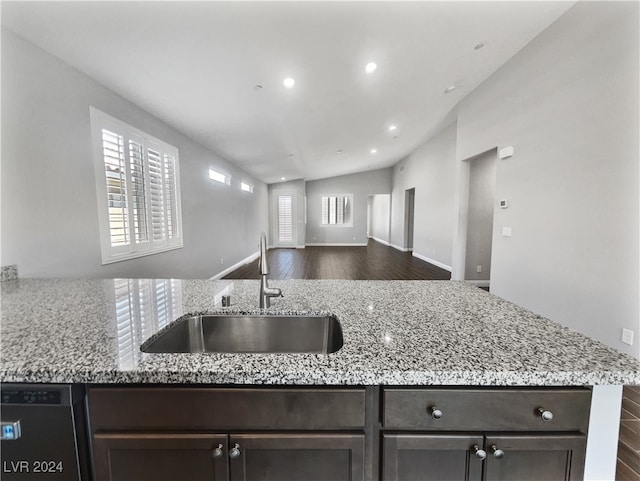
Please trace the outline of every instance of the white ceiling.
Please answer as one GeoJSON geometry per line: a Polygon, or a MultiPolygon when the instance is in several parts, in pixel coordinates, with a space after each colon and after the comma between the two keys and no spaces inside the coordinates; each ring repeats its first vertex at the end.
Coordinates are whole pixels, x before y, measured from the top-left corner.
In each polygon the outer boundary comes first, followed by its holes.
{"type": "Polygon", "coordinates": [[[397,163],[446,122],[452,107],[567,10],[575,2],[397,2],[267,2],[2,2],[2,25],[82,71],[211,150],[267,183],[302,178],[309,180],[385,167],[397,163]],[[285,89],[281,81],[289,75],[297,81],[293,89],[285,89]],[[376,61],[378,68],[372,75],[364,72],[365,63],[376,61]],[[456,85],[454,92],[444,94],[446,86],[456,85]],[[391,134],[386,128],[397,124],[397,130],[391,134]],[[484,47],[475,51],[474,47],[482,42],[484,47]]]}

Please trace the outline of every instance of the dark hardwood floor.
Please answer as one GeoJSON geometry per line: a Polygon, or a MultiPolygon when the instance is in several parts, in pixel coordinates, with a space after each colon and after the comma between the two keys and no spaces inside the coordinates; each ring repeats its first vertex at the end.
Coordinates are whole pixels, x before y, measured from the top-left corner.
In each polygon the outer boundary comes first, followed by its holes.
{"type": "Polygon", "coordinates": [[[616,481],[640,481],[640,386],[624,386],[623,395],[619,442],[618,447],[618,457],[616,477],[616,481]]]}
{"type": "MultiPolygon", "coordinates": [[[[272,249],[268,251],[269,279],[342,279],[365,280],[449,280],[451,276],[450,272],[414,257],[410,252],[403,252],[369,239],[368,245],[356,247],[309,246],[304,249],[272,249]]],[[[257,261],[252,261],[226,275],[224,279],[259,279],[257,261]]]]}

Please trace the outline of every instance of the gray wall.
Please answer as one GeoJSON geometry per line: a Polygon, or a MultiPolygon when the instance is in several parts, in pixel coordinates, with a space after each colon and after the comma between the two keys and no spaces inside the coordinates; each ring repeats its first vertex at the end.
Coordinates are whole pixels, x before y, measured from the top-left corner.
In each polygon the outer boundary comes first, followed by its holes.
{"type": "Polygon", "coordinates": [[[455,157],[456,125],[452,124],[417,149],[393,168],[392,216],[391,223],[391,244],[400,248],[406,248],[404,228],[405,190],[415,187],[413,255],[450,270],[456,205],[456,169],[455,157]]]}
{"type": "Polygon", "coordinates": [[[468,161],[469,167],[468,206],[465,269],[465,280],[490,280],[492,238],[494,233],[493,224],[494,213],[496,209],[495,193],[497,152],[494,149],[468,161]],[[483,272],[477,273],[477,266],[481,266],[483,272]]]}
{"type": "Polygon", "coordinates": [[[259,232],[268,229],[267,185],[250,176],[78,71],[10,32],[2,30],[2,265],[17,264],[21,277],[149,277],[206,278],[218,273],[256,252],[259,232]],[[101,260],[89,113],[90,105],[179,148],[181,176],[184,248],[177,250],[103,266],[101,260]],[[209,167],[222,169],[232,175],[231,187],[208,180],[209,167]],[[240,191],[239,184],[242,179],[255,185],[254,195],[240,191]]]}
{"type": "Polygon", "coordinates": [[[639,356],[639,160],[639,73],[638,2],[579,2],[462,102],[458,112],[457,159],[464,159],[497,146],[514,145],[515,156],[498,162],[496,197],[509,199],[510,208],[496,212],[495,229],[512,226],[513,237],[494,237],[491,286],[494,293],[600,340],[624,352],[639,356]],[[623,326],[636,332],[634,347],[621,343],[620,338],[623,326]]]}
{"type": "Polygon", "coordinates": [[[386,168],[360,173],[306,182],[307,210],[306,244],[367,244],[367,212],[368,196],[374,194],[389,194],[391,190],[391,168],[386,168]],[[354,194],[353,219],[353,227],[321,226],[321,197],[327,194],[354,194]]]}
{"type": "Polygon", "coordinates": [[[389,242],[390,228],[391,204],[391,194],[378,194],[370,196],[370,215],[369,236],[374,238],[378,241],[388,244],[389,242]]]}

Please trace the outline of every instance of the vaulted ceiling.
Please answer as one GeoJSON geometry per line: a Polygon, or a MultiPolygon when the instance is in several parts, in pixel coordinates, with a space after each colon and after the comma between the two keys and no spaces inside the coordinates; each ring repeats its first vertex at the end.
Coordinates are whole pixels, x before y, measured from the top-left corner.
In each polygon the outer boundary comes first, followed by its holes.
{"type": "Polygon", "coordinates": [[[575,2],[430,2],[307,1],[289,2],[169,2],[2,2],[2,25],[75,67],[158,118],[267,183],[300,178],[310,180],[390,166],[399,161],[450,120],[454,106],[571,6],[575,2]],[[283,86],[285,77],[296,80],[292,88],[283,86]],[[369,74],[364,67],[373,61],[378,67],[369,74]]]}

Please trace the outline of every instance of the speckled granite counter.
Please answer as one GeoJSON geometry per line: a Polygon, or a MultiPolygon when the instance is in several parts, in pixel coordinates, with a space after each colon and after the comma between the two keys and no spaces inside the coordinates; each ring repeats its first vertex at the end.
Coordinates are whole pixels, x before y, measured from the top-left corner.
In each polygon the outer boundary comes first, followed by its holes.
{"type": "Polygon", "coordinates": [[[235,311],[257,312],[259,281],[155,280],[45,280],[21,279],[2,283],[0,380],[6,382],[173,383],[255,384],[422,385],[571,385],[640,384],[640,362],[597,342],[465,283],[444,281],[271,281],[272,285],[282,288],[285,297],[273,300],[271,312],[333,312],[342,323],[345,346],[335,354],[144,354],[138,348],[148,337],[186,313],[235,311]],[[221,295],[231,295],[232,307],[221,308],[221,295]]]}

